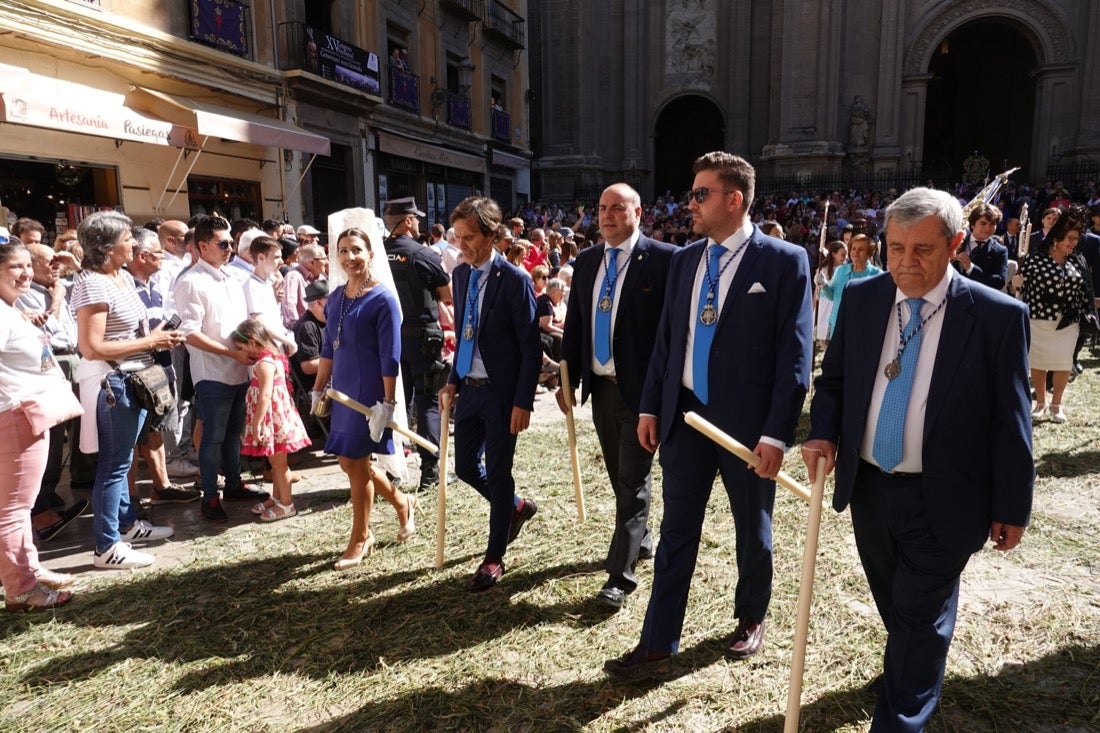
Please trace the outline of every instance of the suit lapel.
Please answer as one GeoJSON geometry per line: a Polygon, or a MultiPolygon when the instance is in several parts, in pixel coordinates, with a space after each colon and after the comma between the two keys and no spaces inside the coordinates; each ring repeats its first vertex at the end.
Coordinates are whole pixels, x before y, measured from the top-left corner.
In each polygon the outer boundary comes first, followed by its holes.
{"type": "Polygon", "coordinates": [[[947,394],[956,373],[968,341],[974,322],[974,318],[969,311],[973,304],[973,298],[966,280],[961,277],[952,277],[948,291],[948,300],[944,312],[944,319],[930,383],[924,428],[924,437],[927,441],[930,428],[934,423],[939,411],[947,401],[947,394]]]}
{"type": "Polygon", "coordinates": [[[619,305],[615,325],[616,329],[629,326],[622,323],[622,319],[627,318],[629,313],[633,312],[632,302],[644,275],[644,270],[649,254],[649,249],[644,240],[640,238],[630,254],[630,259],[623,282],[619,285],[619,305]]]}
{"type": "MultiPolygon", "coordinates": [[[[896,287],[891,278],[884,278],[882,283],[873,294],[872,302],[867,308],[867,318],[865,334],[847,332],[846,337],[854,346],[855,357],[853,361],[845,364],[845,369],[851,369],[854,373],[853,383],[862,385],[862,402],[854,414],[866,416],[870,403],[872,391],[877,377],[877,371],[889,322],[895,313],[896,287]]],[[[846,320],[846,325],[851,324],[858,328],[860,318],[846,320]]]]}
{"type": "Polygon", "coordinates": [[[760,257],[762,246],[759,230],[754,225],[752,234],[746,246],[722,305],[718,326],[719,330],[727,316],[733,309],[733,300],[747,293],[748,288],[745,283],[750,282],[750,278],[760,257]]]}

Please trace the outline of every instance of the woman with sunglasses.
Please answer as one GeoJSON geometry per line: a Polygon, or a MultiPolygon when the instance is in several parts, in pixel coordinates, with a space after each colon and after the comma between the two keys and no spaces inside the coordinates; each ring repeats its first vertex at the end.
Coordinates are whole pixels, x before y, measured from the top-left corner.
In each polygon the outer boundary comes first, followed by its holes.
{"type": "Polygon", "coordinates": [[[183,343],[181,332],[165,330],[162,325],[150,330],[147,324],[146,308],[136,290],[134,280],[124,266],[133,259],[132,221],[120,212],[107,211],[91,214],[78,226],[78,236],[84,252],[83,269],[76,277],[69,305],[76,316],[79,348],[82,358],[76,371],[86,415],[82,418],[80,446],[85,453],[99,453],[92,498],[95,547],[94,566],[100,569],[129,569],[152,565],[154,556],[133,549],[131,543],[162,540],[174,534],[170,527],[157,527],[137,518],[136,506],[130,502],[127,478],[137,437],[147,413],[138,401],[125,374],[153,365],[153,350],[168,349],[183,343]]]}

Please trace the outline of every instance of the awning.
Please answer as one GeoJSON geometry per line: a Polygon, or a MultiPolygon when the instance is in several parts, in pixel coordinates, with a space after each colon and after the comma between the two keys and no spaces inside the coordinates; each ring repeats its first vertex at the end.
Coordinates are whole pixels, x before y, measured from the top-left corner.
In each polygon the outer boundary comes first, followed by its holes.
{"type": "Polygon", "coordinates": [[[277,119],[216,106],[190,98],[177,96],[136,86],[125,98],[125,104],[131,108],[182,125],[196,129],[201,137],[210,136],[257,145],[301,151],[326,156],[330,155],[330,141],[325,137],[304,130],[294,125],[277,119]]]}
{"type": "Polygon", "coordinates": [[[156,119],[124,106],[125,96],[80,84],[34,73],[24,68],[0,64],[0,121],[109,138],[178,147],[190,147],[193,142],[196,130],[160,119],[156,119]]]}

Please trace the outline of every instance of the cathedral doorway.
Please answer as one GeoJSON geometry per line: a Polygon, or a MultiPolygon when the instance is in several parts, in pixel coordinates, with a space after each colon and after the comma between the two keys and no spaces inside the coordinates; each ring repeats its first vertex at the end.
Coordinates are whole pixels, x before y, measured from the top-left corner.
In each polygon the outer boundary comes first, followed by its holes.
{"type": "Polygon", "coordinates": [[[706,152],[724,149],[725,133],[725,123],[722,113],[712,101],[699,95],[684,95],[669,102],[660,113],[656,121],[654,143],[654,190],[656,195],[662,195],[669,190],[676,198],[691,188],[694,177],[692,167],[695,159],[706,152]]]}
{"type": "Polygon", "coordinates": [[[981,19],[964,24],[947,36],[933,53],[928,70],[931,77],[928,82],[923,148],[925,168],[935,169],[949,167],[955,180],[962,177],[964,160],[975,153],[988,159],[991,176],[1015,165],[1023,169],[1013,177],[1017,180],[1033,179],[1035,172],[1029,171],[1035,111],[1037,56],[1035,48],[1010,21],[996,19],[981,19]]]}

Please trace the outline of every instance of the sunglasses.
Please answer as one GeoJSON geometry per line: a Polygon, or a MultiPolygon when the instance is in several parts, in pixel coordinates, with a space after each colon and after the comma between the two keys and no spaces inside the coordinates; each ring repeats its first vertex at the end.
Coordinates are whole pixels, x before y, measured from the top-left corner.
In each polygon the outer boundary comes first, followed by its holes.
{"type": "Polygon", "coordinates": [[[229,250],[233,244],[232,240],[226,239],[228,240],[222,240],[215,243],[223,250],[229,250]]]}
{"type": "MultiPolygon", "coordinates": [[[[700,187],[689,191],[688,196],[698,204],[702,204],[707,197],[714,191],[707,187],[700,187]]],[[[725,194],[733,193],[737,189],[724,189],[719,192],[725,194]]]]}

